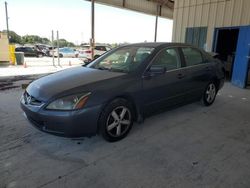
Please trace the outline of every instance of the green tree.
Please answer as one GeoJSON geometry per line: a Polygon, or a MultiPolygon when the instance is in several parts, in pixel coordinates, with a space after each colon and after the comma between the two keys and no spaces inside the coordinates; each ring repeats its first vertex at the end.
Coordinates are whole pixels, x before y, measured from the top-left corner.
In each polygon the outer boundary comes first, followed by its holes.
{"type": "Polygon", "coordinates": [[[34,35],[26,35],[22,37],[22,41],[25,45],[25,43],[33,44],[37,43],[46,44],[50,44],[50,40],[46,38],[41,38],[40,36],[34,35]]]}
{"type": "MultiPolygon", "coordinates": [[[[21,36],[17,34],[13,31],[9,31],[9,39],[10,43],[15,43],[22,44],[22,40],[21,36]]],[[[3,32],[7,32],[7,30],[3,30],[3,32]]]]}
{"type": "MultiPolygon", "coordinates": [[[[75,44],[71,42],[66,41],[68,40],[63,39],[59,39],[58,42],[59,42],[59,46],[60,48],[63,47],[75,47],[75,44]]],[[[56,46],[57,46],[57,40],[54,40],[54,41],[53,45],[56,46]]]]}

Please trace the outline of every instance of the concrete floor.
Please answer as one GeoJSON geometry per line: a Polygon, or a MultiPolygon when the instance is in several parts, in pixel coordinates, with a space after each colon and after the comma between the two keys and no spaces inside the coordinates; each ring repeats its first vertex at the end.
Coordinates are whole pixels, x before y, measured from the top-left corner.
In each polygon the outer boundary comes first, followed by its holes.
{"type": "Polygon", "coordinates": [[[17,88],[0,92],[0,187],[40,187],[61,187],[100,187],[105,188],[116,187],[158,187],[183,187],[187,188],[204,187],[211,187],[226,188],[235,187],[246,188],[250,187],[250,90],[239,89],[227,83],[221,91],[214,104],[210,107],[204,107],[197,103],[192,104],[154,116],[146,120],[144,124],[135,124],[132,130],[127,138],[117,143],[108,143],[98,136],[76,140],[57,137],[43,133],[30,126],[22,115],[18,102],[22,90],[17,88]]]}

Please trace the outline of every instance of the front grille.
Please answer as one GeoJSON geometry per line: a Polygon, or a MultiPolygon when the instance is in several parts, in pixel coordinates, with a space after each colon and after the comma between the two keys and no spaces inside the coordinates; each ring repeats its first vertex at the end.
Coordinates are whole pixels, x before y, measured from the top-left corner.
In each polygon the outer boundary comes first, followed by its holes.
{"type": "Polygon", "coordinates": [[[25,92],[23,97],[24,97],[25,104],[30,105],[37,106],[41,106],[42,104],[42,102],[38,100],[34,97],[32,96],[27,92],[25,92]]]}

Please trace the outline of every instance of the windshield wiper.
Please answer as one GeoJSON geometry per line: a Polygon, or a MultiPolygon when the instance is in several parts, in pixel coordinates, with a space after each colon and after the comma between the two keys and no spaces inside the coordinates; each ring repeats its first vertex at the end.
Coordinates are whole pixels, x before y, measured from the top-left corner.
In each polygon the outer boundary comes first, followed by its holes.
{"type": "Polygon", "coordinates": [[[96,69],[103,70],[110,70],[110,68],[103,67],[99,67],[96,69]]]}
{"type": "Polygon", "coordinates": [[[114,72],[118,72],[127,73],[128,71],[121,69],[111,68],[110,71],[114,72]]]}

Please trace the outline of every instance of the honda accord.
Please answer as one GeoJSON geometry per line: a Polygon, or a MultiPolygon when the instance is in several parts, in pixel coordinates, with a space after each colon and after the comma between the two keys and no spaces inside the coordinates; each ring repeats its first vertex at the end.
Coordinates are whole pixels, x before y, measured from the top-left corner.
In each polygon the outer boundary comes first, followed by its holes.
{"type": "Polygon", "coordinates": [[[21,106],[27,119],[36,127],[41,130],[52,134],[70,137],[75,137],[90,136],[98,134],[102,135],[106,140],[111,142],[120,140],[126,136],[132,127],[134,121],[140,122],[153,113],[159,112],[172,107],[200,100],[205,106],[209,106],[214,102],[217,93],[224,83],[224,76],[225,72],[223,64],[202,50],[190,45],[178,43],[139,43],[116,48],[104,54],[85,67],[77,67],[58,72],[41,78],[31,83],[27,88],[21,98],[21,106]]]}

